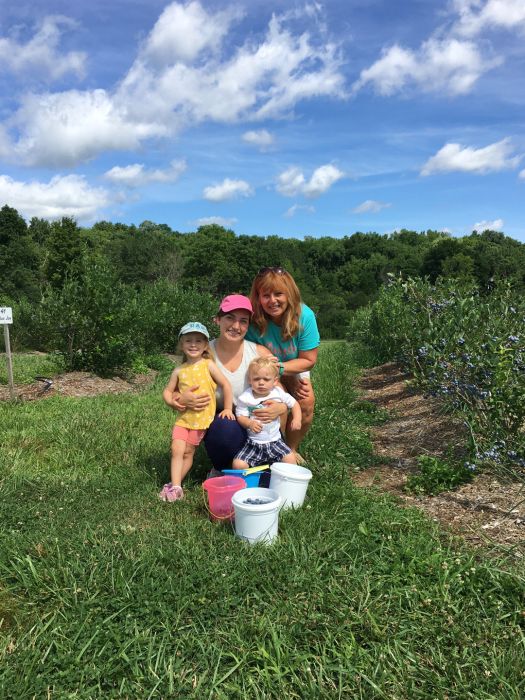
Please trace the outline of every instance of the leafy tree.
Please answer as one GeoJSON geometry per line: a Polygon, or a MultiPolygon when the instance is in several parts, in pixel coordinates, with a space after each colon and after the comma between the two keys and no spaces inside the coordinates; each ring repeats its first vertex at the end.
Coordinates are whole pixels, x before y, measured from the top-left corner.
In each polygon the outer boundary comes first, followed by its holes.
{"type": "Polygon", "coordinates": [[[172,232],[170,228],[163,225],[158,226],[149,222],[143,222],[138,228],[134,227],[116,229],[106,248],[109,256],[114,265],[121,281],[139,287],[163,278],[176,282],[181,278],[184,264],[180,249],[181,236],[172,232]]]}
{"type": "Polygon", "coordinates": [[[375,233],[366,233],[357,232],[350,237],[344,239],[345,256],[348,261],[351,258],[368,258],[375,253],[383,254],[388,247],[388,236],[375,233]]]}
{"type": "Polygon", "coordinates": [[[424,257],[422,267],[422,274],[429,277],[434,282],[443,272],[443,263],[447,258],[452,257],[461,252],[460,248],[460,244],[457,239],[447,238],[436,238],[433,243],[427,251],[424,257]]]}
{"type": "Polygon", "coordinates": [[[467,280],[472,280],[474,276],[474,261],[472,257],[461,252],[447,258],[442,263],[442,276],[467,280]]]}
{"type": "Polygon", "coordinates": [[[389,268],[389,261],[383,254],[373,252],[368,258],[362,258],[353,257],[341,267],[339,274],[339,282],[342,289],[350,292],[359,290],[369,295],[373,294],[381,285],[389,268]]]}
{"type": "Polygon", "coordinates": [[[199,227],[196,233],[189,235],[185,261],[184,280],[194,283],[203,290],[209,292],[215,292],[218,296],[222,296],[234,290],[238,290],[245,278],[243,267],[243,261],[239,259],[236,249],[236,237],[234,232],[214,224],[199,227]]]}
{"type": "Polygon", "coordinates": [[[47,220],[35,217],[32,217],[28,229],[28,233],[39,248],[44,248],[47,244],[51,229],[50,223],[47,220]]]}
{"type": "Polygon", "coordinates": [[[317,315],[317,320],[321,337],[325,339],[334,339],[340,337],[342,328],[347,328],[350,314],[350,309],[347,304],[348,300],[342,295],[338,295],[327,292],[318,298],[314,304],[317,315]]]}
{"type": "Polygon", "coordinates": [[[0,293],[6,300],[11,299],[17,300],[26,297],[37,300],[39,294],[38,253],[37,247],[29,234],[25,220],[21,217],[15,209],[5,205],[0,211],[0,293]]]}
{"type": "Polygon", "coordinates": [[[45,275],[46,280],[53,288],[61,288],[65,282],[66,276],[72,277],[76,274],[79,263],[86,249],[85,239],[75,220],[69,217],[63,217],[60,221],[56,221],[51,224],[46,248],[45,275]]]}

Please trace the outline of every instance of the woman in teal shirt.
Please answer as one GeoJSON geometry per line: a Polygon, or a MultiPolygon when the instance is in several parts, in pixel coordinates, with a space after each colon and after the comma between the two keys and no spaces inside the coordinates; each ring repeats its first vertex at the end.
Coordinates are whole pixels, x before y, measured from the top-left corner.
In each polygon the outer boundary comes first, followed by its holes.
{"type": "Polygon", "coordinates": [[[279,366],[281,380],[287,391],[297,399],[302,408],[302,428],[293,432],[287,424],[286,442],[296,454],[298,463],[303,461],[297,451],[300,443],[312,424],[315,399],[310,377],[310,371],[316,363],[320,338],[314,312],[302,302],[299,290],[292,276],[281,267],[269,267],[261,269],[253,281],[250,297],[253,309],[251,323],[246,338],[267,347],[272,353],[279,366]]]}

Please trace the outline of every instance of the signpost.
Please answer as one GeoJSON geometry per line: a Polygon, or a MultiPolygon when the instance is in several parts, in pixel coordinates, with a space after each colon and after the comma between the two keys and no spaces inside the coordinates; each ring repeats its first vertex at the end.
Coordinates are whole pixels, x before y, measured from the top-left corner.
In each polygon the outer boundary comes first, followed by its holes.
{"type": "Polygon", "coordinates": [[[12,362],[9,333],[9,324],[13,323],[12,314],[12,307],[0,307],[0,322],[4,327],[4,335],[7,364],[8,381],[9,385],[10,398],[15,400],[15,394],[13,377],[12,362]]]}

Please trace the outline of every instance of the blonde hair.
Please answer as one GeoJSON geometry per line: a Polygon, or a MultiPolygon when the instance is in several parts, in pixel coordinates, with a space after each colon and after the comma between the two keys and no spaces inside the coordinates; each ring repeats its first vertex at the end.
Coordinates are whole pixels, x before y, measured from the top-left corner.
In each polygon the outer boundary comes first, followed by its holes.
{"type": "Polygon", "coordinates": [[[277,364],[268,356],[262,357],[256,357],[249,363],[248,368],[248,376],[251,380],[252,373],[256,370],[262,368],[268,368],[272,370],[276,378],[279,376],[279,368],[277,364]]]}
{"type": "Polygon", "coordinates": [[[285,292],[288,304],[283,316],[282,322],[280,326],[282,340],[288,340],[294,337],[299,329],[299,320],[301,312],[301,297],[300,292],[292,276],[281,268],[268,268],[256,276],[252,284],[250,298],[253,309],[252,322],[257,328],[260,334],[264,336],[268,323],[268,319],[262,308],[259,299],[261,292],[285,292]]]}

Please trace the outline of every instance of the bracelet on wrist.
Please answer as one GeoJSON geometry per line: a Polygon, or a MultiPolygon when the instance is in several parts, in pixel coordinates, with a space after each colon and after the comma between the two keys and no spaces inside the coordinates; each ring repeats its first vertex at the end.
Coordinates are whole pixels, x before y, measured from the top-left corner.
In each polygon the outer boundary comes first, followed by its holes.
{"type": "Polygon", "coordinates": [[[283,362],[279,362],[279,376],[281,376],[283,375],[285,370],[283,362]]]}

